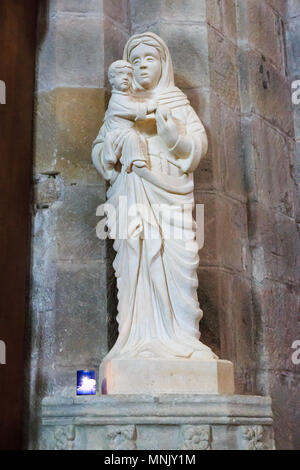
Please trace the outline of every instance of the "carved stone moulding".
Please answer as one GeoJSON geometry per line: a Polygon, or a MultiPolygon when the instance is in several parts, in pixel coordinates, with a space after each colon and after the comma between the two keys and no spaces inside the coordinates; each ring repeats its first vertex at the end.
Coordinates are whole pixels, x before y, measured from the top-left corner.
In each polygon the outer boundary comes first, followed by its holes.
{"type": "Polygon", "coordinates": [[[39,444],[39,449],[94,450],[195,450],[274,450],[273,423],[270,397],[230,395],[164,395],[156,396],[138,395],[122,395],[91,397],[60,398],[48,397],[43,400],[42,415],[42,423],[39,444]]]}

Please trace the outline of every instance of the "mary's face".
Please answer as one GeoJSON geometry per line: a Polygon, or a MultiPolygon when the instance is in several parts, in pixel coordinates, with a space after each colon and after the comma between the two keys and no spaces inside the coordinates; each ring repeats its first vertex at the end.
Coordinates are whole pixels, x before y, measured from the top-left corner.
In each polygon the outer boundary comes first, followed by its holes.
{"type": "Polygon", "coordinates": [[[162,66],[160,57],[159,53],[156,48],[145,44],[140,44],[131,51],[130,57],[130,61],[133,66],[134,70],[134,75],[136,80],[139,85],[148,90],[156,87],[160,79],[162,70],[162,66]]]}

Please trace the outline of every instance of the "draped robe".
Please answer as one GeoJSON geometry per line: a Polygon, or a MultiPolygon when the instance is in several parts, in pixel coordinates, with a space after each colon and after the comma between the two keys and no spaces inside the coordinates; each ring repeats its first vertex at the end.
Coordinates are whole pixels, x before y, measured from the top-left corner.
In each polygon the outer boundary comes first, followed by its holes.
{"type": "Polygon", "coordinates": [[[148,168],[133,167],[132,173],[128,174],[123,167],[114,166],[106,162],[103,150],[106,131],[105,121],[93,145],[93,160],[97,169],[111,185],[107,193],[107,202],[115,210],[110,214],[108,210],[107,226],[111,237],[115,238],[114,245],[116,256],[113,264],[117,280],[118,294],[118,315],[119,335],[116,343],[104,360],[116,358],[137,358],[148,357],[160,359],[167,358],[214,359],[216,357],[209,348],[200,342],[199,322],[202,316],[197,296],[197,287],[198,247],[195,239],[196,227],[192,215],[194,202],[193,189],[193,172],[207,148],[207,141],[204,127],[185,96],[178,88],[172,86],[165,90],[159,92],[159,103],[168,107],[176,124],[178,132],[184,140],[188,150],[182,158],[175,156],[176,148],[169,150],[162,138],[157,133],[155,115],[147,116],[146,120],[135,123],[136,129],[146,138],[149,161],[148,168]]]}

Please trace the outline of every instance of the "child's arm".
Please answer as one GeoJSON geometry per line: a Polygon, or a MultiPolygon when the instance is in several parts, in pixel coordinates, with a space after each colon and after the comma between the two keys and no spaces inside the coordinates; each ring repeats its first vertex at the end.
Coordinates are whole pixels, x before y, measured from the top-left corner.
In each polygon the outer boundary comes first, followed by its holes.
{"type": "Polygon", "coordinates": [[[145,102],[138,102],[134,101],[130,96],[117,94],[119,95],[112,96],[110,103],[111,108],[111,112],[116,116],[133,121],[145,120],[148,114],[152,113],[156,110],[158,103],[154,100],[149,100],[145,102]]]}

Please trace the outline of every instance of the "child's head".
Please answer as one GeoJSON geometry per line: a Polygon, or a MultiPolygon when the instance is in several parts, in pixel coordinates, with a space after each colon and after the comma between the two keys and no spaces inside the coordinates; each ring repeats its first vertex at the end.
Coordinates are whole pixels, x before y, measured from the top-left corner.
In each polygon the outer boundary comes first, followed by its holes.
{"type": "Polygon", "coordinates": [[[114,61],[110,66],[108,70],[108,78],[113,90],[115,89],[119,91],[124,91],[122,92],[128,91],[131,87],[133,75],[133,66],[128,62],[123,60],[114,61]]]}

